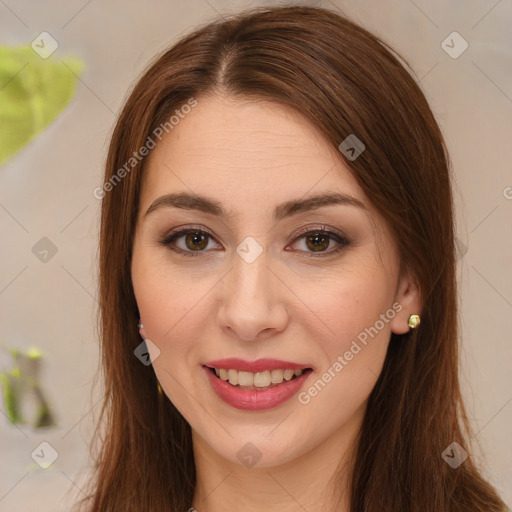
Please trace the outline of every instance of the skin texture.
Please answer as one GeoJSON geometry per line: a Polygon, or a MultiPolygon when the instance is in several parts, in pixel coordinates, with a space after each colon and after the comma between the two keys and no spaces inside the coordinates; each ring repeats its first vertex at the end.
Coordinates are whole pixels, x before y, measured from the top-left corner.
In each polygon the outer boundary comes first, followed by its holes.
{"type": "MultiPolygon", "coordinates": [[[[233,99],[223,95],[199,98],[197,106],[151,151],[143,180],[132,261],[132,280],[145,334],[161,351],[152,364],[163,391],[191,424],[198,483],[193,505],[199,512],[227,510],[330,510],[333,504],[330,478],[348,454],[363,419],[367,400],[382,369],[391,332],[407,333],[409,315],[420,311],[419,291],[410,275],[399,276],[399,258],[391,234],[338,154],[308,121],[290,109],[263,101],[233,99]],[[206,361],[233,356],[252,361],[265,357],[297,362],[313,368],[306,390],[349,350],[354,340],[390,309],[394,314],[379,330],[325,387],[305,405],[294,397],[274,409],[254,412],[237,410],[222,402],[212,390],[201,365],[206,361]],[[274,222],[271,211],[280,203],[323,192],[342,192],[360,200],[367,209],[344,205],[329,205],[274,222]],[[201,211],[162,207],[145,216],[146,209],[161,195],[182,191],[205,195],[220,203],[231,215],[225,220],[201,211]],[[200,255],[190,257],[176,253],[159,242],[176,227],[205,229],[214,233],[200,255]],[[340,245],[333,239],[319,252],[296,234],[303,228],[341,230],[351,244],[322,257],[340,245]],[[264,251],[253,263],[246,263],[235,250],[248,235],[258,241],[264,251]],[[236,455],[248,442],[256,446],[262,456],[252,468],[244,466],[236,455]],[[400,313],[393,310],[393,303],[401,304],[400,313]]],[[[190,252],[199,244],[182,236],[171,245],[190,252]]]]}

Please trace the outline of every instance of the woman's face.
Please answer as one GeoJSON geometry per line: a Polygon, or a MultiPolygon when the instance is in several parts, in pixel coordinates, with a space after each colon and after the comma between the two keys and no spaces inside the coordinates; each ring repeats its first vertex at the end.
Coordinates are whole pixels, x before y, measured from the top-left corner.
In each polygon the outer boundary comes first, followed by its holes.
{"type": "Polygon", "coordinates": [[[399,276],[399,259],[392,236],[337,153],[311,125],[294,111],[268,103],[211,97],[199,99],[196,107],[175,126],[150,153],[143,181],[131,269],[134,289],[155,372],[163,390],[193,428],[193,435],[213,453],[234,463],[270,467],[293,460],[334,437],[354,434],[361,422],[368,397],[382,369],[391,332],[405,333],[409,315],[419,311],[418,292],[408,277],[399,276]],[[337,201],[309,200],[317,196],[338,194],[337,201]],[[304,373],[287,381],[295,369],[304,373]],[[181,230],[193,231],[170,237],[181,230]],[[239,361],[218,361],[232,357],[239,361]]]}

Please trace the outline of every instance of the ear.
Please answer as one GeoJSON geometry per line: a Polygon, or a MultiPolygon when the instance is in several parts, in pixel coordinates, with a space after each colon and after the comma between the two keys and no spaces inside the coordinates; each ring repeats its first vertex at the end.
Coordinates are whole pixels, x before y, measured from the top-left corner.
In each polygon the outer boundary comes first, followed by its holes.
{"type": "Polygon", "coordinates": [[[405,334],[411,329],[408,324],[408,320],[411,314],[421,315],[422,306],[423,306],[419,287],[411,272],[406,272],[399,280],[395,297],[395,301],[402,307],[396,309],[397,313],[391,322],[391,329],[394,334],[405,334]]]}
{"type": "Polygon", "coordinates": [[[139,325],[138,323],[139,328],[139,332],[141,337],[145,340],[146,338],[146,333],[143,326],[142,321],[143,320],[139,319],[139,325]]]}

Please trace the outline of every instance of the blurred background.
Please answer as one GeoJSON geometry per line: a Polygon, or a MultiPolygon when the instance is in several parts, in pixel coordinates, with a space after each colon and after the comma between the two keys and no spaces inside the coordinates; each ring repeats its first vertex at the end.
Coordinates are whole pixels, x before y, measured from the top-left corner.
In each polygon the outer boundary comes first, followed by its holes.
{"type": "Polygon", "coordinates": [[[0,510],[8,512],[64,512],[83,494],[81,489],[89,471],[89,447],[101,397],[101,384],[92,387],[99,363],[97,324],[97,241],[101,201],[94,197],[93,190],[100,185],[108,142],[117,114],[131,86],[152,57],[201,23],[251,6],[299,3],[339,10],[395,47],[411,63],[445,136],[453,163],[459,257],[460,310],[459,321],[462,336],[461,379],[475,434],[475,457],[510,508],[512,504],[512,441],[509,435],[512,424],[512,269],[512,30],[512,3],[508,0],[372,0],[289,2],[263,2],[234,0],[58,1],[0,0],[0,182],[0,228],[2,235],[0,281],[0,369],[3,398],[0,402],[0,510]],[[11,107],[26,93],[31,101],[24,103],[33,122],[15,134],[4,121],[22,114],[11,107]],[[26,90],[18,90],[19,77],[24,77],[26,90]],[[7,155],[7,147],[20,146],[17,152],[7,155]],[[33,392],[27,395],[30,378],[33,392]]]}

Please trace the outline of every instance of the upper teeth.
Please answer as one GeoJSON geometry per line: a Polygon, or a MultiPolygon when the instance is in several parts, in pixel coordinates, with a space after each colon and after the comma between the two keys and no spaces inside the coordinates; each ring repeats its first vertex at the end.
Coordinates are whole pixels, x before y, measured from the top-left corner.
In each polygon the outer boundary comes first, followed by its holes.
{"type": "Polygon", "coordinates": [[[264,387],[270,386],[272,384],[279,384],[283,382],[283,380],[290,381],[294,375],[299,376],[303,373],[302,369],[292,370],[294,369],[277,369],[270,371],[257,372],[255,373],[235,370],[233,369],[219,369],[215,368],[215,372],[217,376],[233,385],[247,386],[264,387]]]}

